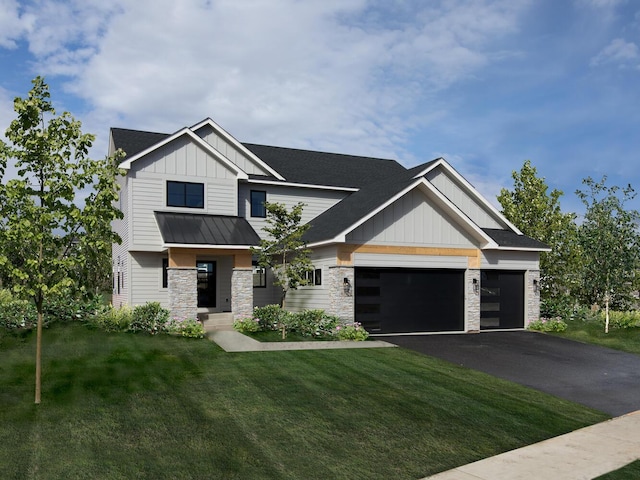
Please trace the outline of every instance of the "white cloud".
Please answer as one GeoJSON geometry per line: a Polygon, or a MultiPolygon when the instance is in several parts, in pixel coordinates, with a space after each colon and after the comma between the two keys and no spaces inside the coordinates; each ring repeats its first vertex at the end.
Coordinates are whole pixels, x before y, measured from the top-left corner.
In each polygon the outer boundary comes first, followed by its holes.
{"type": "Polygon", "coordinates": [[[640,66],[640,52],[637,45],[632,42],[627,42],[620,38],[616,38],[607,46],[591,59],[590,66],[599,66],[612,63],[622,66],[632,66],[636,68],[640,66]]]}
{"type": "Polygon", "coordinates": [[[0,47],[5,48],[12,49],[17,47],[17,42],[31,27],[35,19],[33,15],[29,14],[20,13],[20,5],[17,0],[0,0],[0,47]]]}
{"type": "Polygon", "coordinates": [[[425,98],[435,97],[441,90],[469,78],[487,66],[515,53],[496,47],[497,41],[518,30],[518,23],[531,0],[445,0],[436,3],[351,0],[304,2],[293,0],[214,0],[144,0],[130,1],[71,0],[36,2],[25,7],[25,13],[36,17],[25,36],[43,74],[68,76],[65,88],[89,103],[93,111],[83,112],[85,124],[98,126],[104,119],[117,120],[116,126],[169,131],[210,116],[241,140],[394,157],[408,156],[402,149],[409,132],[432,117],[431,112],[415,112],[415,105],[425,98]]]}

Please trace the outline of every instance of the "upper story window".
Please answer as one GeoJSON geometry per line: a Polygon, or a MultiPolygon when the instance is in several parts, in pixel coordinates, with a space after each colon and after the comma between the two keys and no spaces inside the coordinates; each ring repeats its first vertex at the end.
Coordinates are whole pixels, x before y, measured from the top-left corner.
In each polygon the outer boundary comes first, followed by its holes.
{"type": "Polygon", "coordinates": [[[167,181],[167,206],[177,207],[198,208],[204,208],[204,184],[202,183],[179,182],[173,181],[167,181]]]}
{"type": "Polygon", "coordinates": [[[265,205],[266,199],[266,191],[251,190],[250,195],[251,217],[255,217],[266,218],[266,209],[265,205]]]}

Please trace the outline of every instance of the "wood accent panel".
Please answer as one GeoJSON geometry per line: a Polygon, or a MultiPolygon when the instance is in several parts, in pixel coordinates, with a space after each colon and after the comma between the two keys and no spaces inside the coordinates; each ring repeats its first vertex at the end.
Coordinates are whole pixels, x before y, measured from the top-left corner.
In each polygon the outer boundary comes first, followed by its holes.
{"type": "Polygon", "coordinates": [[[252,257],[251,253],[243,253],[239,254],[234,254],[234,268],[245,268],[252,269],[252,257]]]}
{"type": "Polygon", "coordinates": [[[234,266],[241,268],[251,268],[251,253],[249,250],[227,249],[195,249],[173,247],[168,249],[169,263],[169,267],[195,267],[197,257],[226,256],[234,256],[234,266]],[[237,262],[241,262],[240,266],[237,262]]]}
{"type": "Polygon", "coordinates": [[[337,265],[353,265],[354,261],[353,253],[362,253],[408,255],[443,256],[464,256],[468,257],[468,268],[480,268],[481,264],[481,253],[479,249],[461,248],[433,247],[419,247],[405,246],[353,244],[351,245],[339,245],[337,252],[337,265]]]}
{"type": "Polygon", "coordinates": [[[194,250],[181,249],[173,248],[169,248],[168,258],[169,260],[169,267],[190,267],[195,268],[196,264],[196,254],[194,250]]]}

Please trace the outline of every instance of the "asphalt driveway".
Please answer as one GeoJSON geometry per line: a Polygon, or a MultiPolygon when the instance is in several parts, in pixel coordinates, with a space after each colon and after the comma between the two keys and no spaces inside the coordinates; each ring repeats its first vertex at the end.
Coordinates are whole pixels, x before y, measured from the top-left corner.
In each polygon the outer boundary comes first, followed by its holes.
{"type": "Polygon", "coordinates": [[[391,336],[382,338],[393,344],[524,385],[578,403],[588,406],[614,416],[640,410],[640,356],[543,334],[526,331],[511,332],[484,332],[480,334],[391,336]]]}

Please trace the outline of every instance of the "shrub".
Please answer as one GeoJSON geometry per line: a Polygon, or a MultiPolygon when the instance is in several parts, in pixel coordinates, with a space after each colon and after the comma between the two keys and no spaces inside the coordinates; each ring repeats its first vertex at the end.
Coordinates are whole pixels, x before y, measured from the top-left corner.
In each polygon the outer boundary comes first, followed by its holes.
{"type": "Polygon", "coordinates": [[[361,324],[357,322],[353,322],[336,326],[334,331],[334,335],[340,340],[363,341],[367,340],[369,333],[363,328],[361,324]]]}
{"type": "Polygon", "coordinates": [[[105,311],[101,295],[76,296],[70,292],[66,292],[45,302],[43,306],[43,313],[48,322],[56,321],[60,322],[83,321],[87,321],[93,316],[99,312],[105,311]]]}
{"type": "Polygon", "coordinates": [[[237,331],[241,333],[254,333],[262,330],[260,322],[260,318],[243,318],[234,320],[233,324],[233,328],[237,331]]]}
{"type": "Polygon", "coordinates": [[[124,332],[129,329],[132,321],[132,309],[126,305],[120,308],[114,308],[112,307],[97,313],[88,320],[89,325],[90,325],[108,332],[124,332]]]}
{"type": "Polygon", "coordinates": [[[167,329],[169,333],[188,338],[204,338],[205,332],[202,323],[194,319],[183,319],[173,318],[169,323],[167,329]]]}
{"type": "Polygon", "coordinates": [[[331,336],[336,326],[340,323],[340,319],[334,316],[328,315],[321,309],[315,310],[307,310],[293,314],[291,329],[303,336],[311,336],[318,337],[331,336]]]}
{"type": "Polygon", "coordinates": [[[544,332],[564,332],[567,328],[567,324],[559,318],[550,318],[552,319],[542,318],[539,320],[532,321],[529,325],[529,329],[544,332]]]}
{"type": "Polygon", "coordinates": [[[166,309],[162,308],[159,302],[149,302],[143,305],[138,305],[133,309],[130,327],[130,331],[138,332],[142,331],[154,335],[163,332],[167,330],[170,312],[166,309]]]}
{"type": "Polygon", "coordinates": [[[280,306],[275,304],[271,304],[263,307],[255,307],[253,313],[253,318],[258,320],[260,327],[260,331],[278,330],[282,323],[288,324],[286,317],[290,313],[282,310],[280,306]]]}
{"type": "MultiPolygon", "coordinates": [[[[610,328],[617,329],[640,328],[640,311],[609,311],[610,323],[610,328]]],[[[601,310],[598,314],[598,319],[603,325],[605,322],[605,312],[601,310]]]]}
{"type": "Polygon", "coordinates": [[[37,323],[37,312],[34,304],[26,300],[16,299],[11,298],[9,301],[3,296],[0,306],[0,326],[9,329],[23,329],[28,330],[34,328],[37,323]]]}

